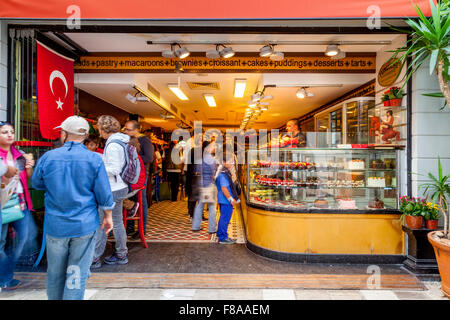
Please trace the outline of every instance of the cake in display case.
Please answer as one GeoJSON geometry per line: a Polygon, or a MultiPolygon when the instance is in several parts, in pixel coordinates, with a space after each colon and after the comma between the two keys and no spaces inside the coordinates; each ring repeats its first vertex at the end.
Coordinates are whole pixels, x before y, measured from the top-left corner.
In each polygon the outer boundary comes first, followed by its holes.
{"type": "Polygon", "coordinates": [[[247,180],[247,203],[257,208],[286,212],[332,212],[342,212],[351,211],[352,213],[397,210],[397,180],[398,170],[397,151],[393,149],[380,150],[376,149],[325,149],[285,148],[287,149],[255,150],[248,150],[247,180]]]}

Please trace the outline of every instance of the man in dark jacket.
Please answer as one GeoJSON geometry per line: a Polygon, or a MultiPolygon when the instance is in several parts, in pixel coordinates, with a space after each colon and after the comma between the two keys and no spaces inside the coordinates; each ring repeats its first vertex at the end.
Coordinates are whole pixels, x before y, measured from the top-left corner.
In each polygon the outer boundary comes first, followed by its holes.
{"type": "MultiPolygon", "coordinates": [[[[152,201],[151,193],[152,187],[152,178],[151,176],[152,172],[151,165],[154,159],[154,151],[153,146],[149,138],[145,135],[140,133],[139,129],[140,127],[139,123],[135,120],[130,120],[126,122],[124,130],[129,136],[138,138],[140,145],[140,150],[139,155],[144,163],[146,175],[146,180],[145,189],[143,193],[143,215],[144,233],[146,229],[148,210],[148,205],[151,205],[152,201]],[[147,195],[147,189],[149,189],[149,195],[147,195]]],[[[130,221],[129,225],[134,231],[134,221],[130,221]]],[[[139,235],[137,231],[133,236],[138,237],[139,235]]]]}

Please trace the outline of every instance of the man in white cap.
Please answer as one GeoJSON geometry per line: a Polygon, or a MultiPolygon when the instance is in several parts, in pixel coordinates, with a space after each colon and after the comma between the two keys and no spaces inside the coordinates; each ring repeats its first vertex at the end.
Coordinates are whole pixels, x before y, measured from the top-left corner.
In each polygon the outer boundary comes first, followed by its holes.
{"type": "Polygon", "coordinates": [[[90,266],[92,262],[96,240],[95,233],[100,223],[99,219],[98,208],[104,210],[105,214],[101,225],[105,233],[109,233],[113,228],[112,211],[114,204],[113,197],[104,163],[98,154],[90,151],[82,144],[89,133],[89,125],[84,118],[77,116],[70,116],[60,125],[62,146],[58,148],[47,152],[39,159],[32,177],[32,186],[36,189],[45,190],[45,229],[47,257],[47,293],[49,300],[82,300],[84,296],[85,285],[90,273],[90,266]]]}

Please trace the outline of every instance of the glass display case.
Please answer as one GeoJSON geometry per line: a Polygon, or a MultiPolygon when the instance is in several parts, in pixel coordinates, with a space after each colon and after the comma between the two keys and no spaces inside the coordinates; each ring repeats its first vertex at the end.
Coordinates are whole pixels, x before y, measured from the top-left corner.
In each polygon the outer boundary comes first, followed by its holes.
{"type": "Polygon", "coordinates": [[[370,142],[369,136],[370,124],[370,118],[374,108],[375,104],[373,97],[359,97],[346,100],[323,111],[315,115],[317,147],[324,148],[331,147],[335,147],[339,144],[366,144],[370,142]]]}
{"type": "Polygon", "coordinates": [[[287,148],[284,149],[248,150],[247,165],[246,189],[247,203],[258,208],[274,211],[306,213],[310,212],[367,213],[398,213],[398,169],[397,151],[393,149],[380,150],[376,149],[325,149],[287,148]]]}

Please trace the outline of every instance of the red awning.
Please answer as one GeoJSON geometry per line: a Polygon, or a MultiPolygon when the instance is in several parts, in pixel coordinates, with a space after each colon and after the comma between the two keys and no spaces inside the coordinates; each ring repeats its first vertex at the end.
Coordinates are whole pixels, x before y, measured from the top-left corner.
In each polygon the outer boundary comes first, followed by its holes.
{"type": "Polygon", "coordinates": [[[379,12],[381,17],[386,18],[400,17],[400,18],[417,16],[412,4],[418,4],[427,16],[431,15],[429,0],[321,0],[317,1],[309,0],[281,0],[277,1],[261,0],[229,0],[225,1],[213,0],[130,0],[126,1],[96,0],[46,0],[42,1],[30,0],[3,0],[0,9],[0,18],[62,19],[66,19],[77,13],[71,6],[78,5],[81,19],[184,19],[309,19],[354,18],[367,18],[379,12]]]}

